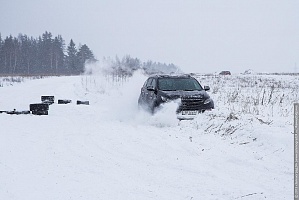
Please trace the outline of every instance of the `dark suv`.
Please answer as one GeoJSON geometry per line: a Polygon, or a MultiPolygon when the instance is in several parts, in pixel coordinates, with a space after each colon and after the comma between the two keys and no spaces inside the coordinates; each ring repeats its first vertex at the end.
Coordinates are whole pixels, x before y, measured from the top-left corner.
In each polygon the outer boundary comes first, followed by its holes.
{"type": "Polygon", "coordinates": [[[203,88],[197,80],[189,75],[169,76],[171,75],[156,75],[148,78],[141,89],[141,93],[138,100],[138,105],[143,108],[144,108],[154,114],[156,108],[158,108],[161,104],[175,100],[179,101],[178,106],[176,112],[178,119],[192,119],[197,114],[209,110],[214,109],[214,102],[209,96],[206,91],[210,89],[208,85],[203,88]]]}

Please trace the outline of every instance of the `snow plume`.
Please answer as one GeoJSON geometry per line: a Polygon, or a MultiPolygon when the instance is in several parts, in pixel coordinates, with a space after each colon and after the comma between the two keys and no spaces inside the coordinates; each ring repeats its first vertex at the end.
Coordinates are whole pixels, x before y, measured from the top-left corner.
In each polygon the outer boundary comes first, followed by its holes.
{"type": "Polygon", "coordinates": [[[81,77],[81,89],[85,99],[91,99],[95,102],[91,102],[101,110],[101,115],[105,116],[105,119],[116,120],[122,122],[130,122],[134,124],[141,124],[159,127],[169,127],[176,126],[178,122],[175,112],[177,108],[177,102],[170,102],[160,107],[154,115],[152,115],[142,109],[138,110],[138,100],[141,88],[148,77],[140,70],[135,71],[132,77],[114,77],[106,73],[107,68],[105,66],[89,65],[88,70],[93,72],[81,77]],[[104,104],[105,110],[102,110],[104,104]]]}
{"type": "Polygon", "coordinates": [[[160,107],[157,111],[150,119],[150,124],[159,127],[170,127],[177,126],[179,121],[178,121],[176,113],[176,111],[178,107],[178,101],[171,101],[173,102],[166,103],[160,106],[160,107]]]}
{"type": "Polygon", "coordinates": [[[151,114],[141,109],[138,109],[138,99],[140,94],[140,90],[147,78],[143,73],[143,71],[139,70],[133,74],[133,76],[122,82],[122,84],[113,87],[106,99],[107,106],[109,107],[109,112],[107,115],[108,118],[117,120],[121,121],[130,122],[137,125],[141,124],[159,127],[168,127],[177,126],[178,122],[175,112],[178,106],[178,102],[172,102],[162,105],[157,111],[154,115],[151,114]]]}
{"type": "Polygon", "coordinates": [[[118,86],[113,88],[112,92],[108,98],[107,97],[107,101],[111,103],[110,109],[110,113],[109,117],[114,118],[115,118],[122,121],[126,121],[134,119],[138,112],[138,103],[137,105],[139,94],[140,94],[140,90],[144,82],[147,78],[147,77],[143,75],[141,71],[136,71],[133,76],[125,80],[119,85],[118,86]]]}
{"type": "Polygon", "coordinates": [[[87,99],[91,99],[94,101],[93,104],[100,108],[104,105],[105,109],[101,111],[101,115],[105,116],[106,119],[124,121],[133,120],[138,111],[138,107],[137,103],[140,92],[140,89],[147,78],[141,71],[136,71],[132,77],[113,76],[106,71],[108,70],[107,66],[89,65],[88,70],[86,75],[81,77],[81,87],[82,91],[79,93],[83,93],[87,99]]]}
{"type": "Polygon", "coordinates": [[[109,64],[104,62],[100,63],[101,62],[94,62],[90,63],[86,63],[85,65],[85,69],[84,74],[87,75],[102,75],[107,74],[107,73],[109,70],[109,64]]]}

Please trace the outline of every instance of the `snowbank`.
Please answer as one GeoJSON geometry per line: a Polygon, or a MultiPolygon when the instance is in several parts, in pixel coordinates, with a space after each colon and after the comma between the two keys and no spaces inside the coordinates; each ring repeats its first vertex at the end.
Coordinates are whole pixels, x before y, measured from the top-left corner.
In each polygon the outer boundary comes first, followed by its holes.
{"type": "Polygon", "coordinates": [[[210,94],[216,104],[216,109],[197,116],[193,121],[178,121],[174,113],[176,106],[175,102],[164,105],[154,117],[137,109],[137,101],[140,89],[146,77],[139,72],[130,79],[115,79],[101,74],[70,77],[56,77],[29,81],[9,87],[0,87],[0,109],[27,109],[30,103],[40,102],[40,95],[54,95],[56,99],[89,100],[91,106],[71,104],[63,105],[54,104],[50,108],[48,116],[19,115],[0,114],[1,129],[0,134],[0,199],[174,199],[257,199],[291,199],[293,195],[293,166],[292,103],[299,100],[294,92],[297,92],[298,77],[294,77],[238,76],[223,77],[213,76],[197,76],[201,83],[211,87],[210,94]]]}

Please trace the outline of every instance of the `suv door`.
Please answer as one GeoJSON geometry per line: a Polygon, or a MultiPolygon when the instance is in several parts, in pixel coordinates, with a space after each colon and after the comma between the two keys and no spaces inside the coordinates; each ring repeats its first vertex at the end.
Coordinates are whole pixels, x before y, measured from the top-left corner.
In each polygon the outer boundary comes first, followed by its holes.
{"type": "Polygon", "coordinates": [[[147,79],[141,89],[141,91],[138,102],[139,104],[143,104],[146,103],[146,98],[147,88],[147,84],[149,80],[150,79],[147,79]]]}
{"type": "Polygon", "coordinates": [[[155,78],[153,78],[151,82],[149,84],[147,88],[148,93],[147,97],[148,95],[148,104],[152,110],[154,108],[156,104],[157,94],[157,82],[155,78]]]}
{"type": "Polygon", "coordinates": [[[144,85],[141,92],[143,96],[143,99],[144,103],[148,105],[149,103],[149,94],[150,96],[148,89],[148,88],[150,85],[153,79],[154,78],[149,78],[144,85]]]}

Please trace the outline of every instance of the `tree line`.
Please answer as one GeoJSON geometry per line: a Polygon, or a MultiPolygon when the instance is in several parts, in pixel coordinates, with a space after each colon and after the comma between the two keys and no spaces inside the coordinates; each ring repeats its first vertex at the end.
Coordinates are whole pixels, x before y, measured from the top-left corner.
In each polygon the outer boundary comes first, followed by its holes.
{"type": "MultiPolygon", "coordinates": [[[[75,43],[72,38],[66,47],[64,40],[61,35],[53,37],[51,33],[47,31],[37,38],[30,37],[24,34],[20,34],[16,37],[8,36],[3,40],[0,32],[0,74],[5,75],[76,75],[85,72],[85,65],[97,61],[93,53],[86,44],[82,45],[78,45],[78,50],[75,43]]],[[[167,74],[181,72],[181,70],[176,65],[150,61],[144,62],[137,58],[133,58],[129,55],[125,55],[121,60],[117,55],[114,59],[109,57],[103,59],[103,63],[107,66],[105,69],[105,73],[121,76],[131,76],[137,70],[142,70],[149,75],[158,73],[167,74]]],[[[91,71],[87,71],[87,73],[92,73],[91,71]]]]}
{"type": "Polygon", "coordinates": [[[47,31],[37,38],[30,37],[25,34],[20,34],[16,37],[8,36],[4,39],[0,36],[0,74],[9,75],[64,75],[79,74],[84,72],[85,63],[91,62],[95,62],[96,60],[92,52],[86,44],[78,46],[78,50],[72,38],[66,48],[65,43],[61,35],[53,37],[51,33],[47,31]]]}

